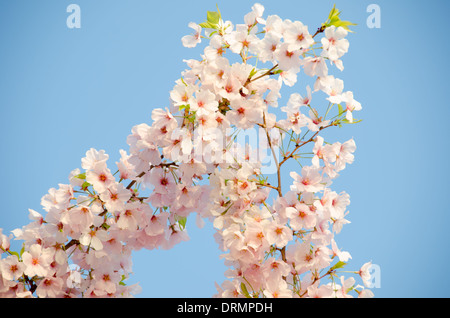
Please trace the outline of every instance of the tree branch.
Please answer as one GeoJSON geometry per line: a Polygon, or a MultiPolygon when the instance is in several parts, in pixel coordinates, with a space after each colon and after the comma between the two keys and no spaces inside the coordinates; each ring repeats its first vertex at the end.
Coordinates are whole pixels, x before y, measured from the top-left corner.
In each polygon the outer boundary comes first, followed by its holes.
{"type": "Polygon", "coordinates": [[[284,156],[283,160],[280,163],[280,168],[288,159],[293,158],[293,157],[298,149],[299,149],[306,144],[312,142],[319,133],[321,131],[326,128],[331,127],[329,126],[334,126],[334,122],[332,122],[332,123],[326,126],[320,128],[309,140],[305,141],[300,144],[296,145],[295,149],[287,156],[284,156]]]}

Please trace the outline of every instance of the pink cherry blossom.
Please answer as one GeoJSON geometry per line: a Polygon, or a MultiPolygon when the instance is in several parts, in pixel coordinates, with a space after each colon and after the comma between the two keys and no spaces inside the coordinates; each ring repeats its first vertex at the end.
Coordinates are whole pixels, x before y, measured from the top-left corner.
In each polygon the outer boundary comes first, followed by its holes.
{"type": "Polygon", "coordinates": [[[333,296],[333,290],[331,286],[329,285],[320,285],[319,287],[319,282],[317,282],[307,288],[307,291],[308,297],[313,298],[332,298],[333,296]]]}
{"type": "Polygon", "coordinates": [[[98,229],[90,229],[85,232],[81,235],[79,240],[82,245],[91,247],[96,250],[101,250],[103,247],[103,243],[107,238],[107,234],[104,230],[98,229]]]}
{"type": "Polygon", "coordinates": [[[169,215],[168,213],[164,212],[161,213],[152,215],[147,223],[147,226],[145,227],[145,231],[148,235],[153,236],[159,235],[164,233],[169,215]]]}
{"type": "Polygon", "coordinates": [[[325,187],[322,176],[319,171],[319,169],[311,166],[307,166],[302,168],[300,175],[294,171],[291,172],[290,175],[294,180],[294,182],[291,188],[292,191],[303,192],[317,192],[323,190],[325,187]]]}
{"type": "Polygon", "coordinates": [[[190,22],[188,26],[194,30],[194,33],[190,35],[187,35],[182,38],[182,42],[185,47],[189,47],[190,48],[194,47],[199,43],[201,42],[201,32],[202,28],[197,24],[193,22],[190,22]]]}
{"type": "Polygon", "coordinates": [[[300,58],[300,51],[294,48],[287,43],[283,43],[277,49],[274,54],[274,57],[278,62],[280,69],[287,71],[291,70],[297,73],[302,63],[302,61],[300,58]]]}
{"type": "Polygon", "coordinates": [[[329,58],[333,61],[338,59],[343,56],[347,52],[349,47],[349,43],[347,39],[345,39],[348,33],[343,27],[337,27],[337,29],[334,25],[325,29],[325,37],[321,39],[323,47],[323,55],[329,58]]]}
{"type": "Polygon", "coordinates": [[[82,168],[86,170],[90,170],[94,169],[97,165],[101,164],[105,164],[109,157],[110,156],[106,154],[104,150],[99,151],[93,148],[92,148],[86,152],[86,156],[82,159],[81,164],[82,168]]]}
{"type": "Polygon", "coordinates": [[[345,101],[346,107],[346,118],[351,124],[353,121],[353,111],[358,111],[362,109],[362,107],[360,103],[354,99],[353,94],[354,93],[349,91],[344,93],[343,94],[343,100],[345,101]]]}
{"type": "Polygon", "coordinates": [[[303,23],[299,21],[296,21],[288,26],[284,32],[284,37],[286,41],[293,50],[308,49],[314,42],[313,37],[309,34],[307,26],[303,25],[303,23]]]}
{"type": "Polygon", "coordinates": [[[136,175],[134,165],[131,164],[129,160],[131,156],[124,150],[122,148],[120,151],[121,157],[119,162],[116,162],[118,168],[120,173],[120,179],[125,180],[130,179],[134,179],[136,175]]]}
{"type": "Polygon", "coordinates": [[[293,237],[292,232],[293,231],[286,226],[277,222],[271,222],[271,224],[265,227],[266,236],[267,240],[270,245],[275,245],[280,248],[282,248],[288,244],[292,239],[293,237]]]}
{"type": "Polygon", "coordinates": [[[49,297],[50,298],[54,298],[62,296],[62,293],[63,281],[61,278],[57,277],[44,277],[46,278],[42,279],[37,287],[36,291],[36,295],[41,298],[49,297]]]}
{"type": "Polygon", "coordinates": [[[255,47],[258,42],[258,38],[253,34],[247,32],[247,25],[237,25],[236,30],[225,36],[225,40],[229,43],[230,49],[233,53],[239,53],[243,50],[247,49],[253,52],[257,51],[255,47]]]}
{"type": "Polygon", "coordinates": [[[326,64],[324,59],[321,57],[308,57],[303,60],[302,64],[304,68],[305,74],[312,77],[314,76],[323,77],[328,75],[328,68],[326,64]]]}
{"type": "Polygon", "coordinates": [[[270,278],[266,280],[265,286],[264,295],[269,298],[290,298],[292,297],[292,293],[289,289],[287,283],[282,279],[278,276],[274,275],[269,277],[270,278]]]}
{"type": "Polygon", "coordinates": [[[115,179],[112,174],[110,170],[107,168],[105,164],[101,163],[96,163],[92,168],[92,170],[87,170],[86,175],[86,181],[91,184],[96,191],[100,193],[106,191],[109,186],[113,183],[115,179]]]}
{"type": "Polygon", "coordinates": [[[33,244],[29,249],[29,250],[24,252],[22,256],[23,262],[25,266],[24,272],[27,276],[31,277],[35,275],[40,276],[46,276],[48,271],[48,267],[52,261],[52,254],[49,249],[44,249],[38,244],[33,244]]]}
{"type": "Polygon", "coordinates": [[[275,59],[274,53],[275,53],[280,46],[282,42],[281,41],[281,36],[275,33],[270,33],[270,32],[266,34],[266,36],[261,41],[258,46],[259,52],[259,57],[262,62],[274,61],[275,59]]]}
{"type": "Polygon", "coordinates": [[[286,209],[286,213],[290,220],[291,227],[295,230],[300,230],[304,228],[311,229],[315,226],[317,221],[317,217],[314,212],[312,212],[309,206],[305,204],[299,203],[294,207],[286,209]]]}
{"type": "Polygon", "coordinates": [[[126,203],[131,197],[131,191],[123,186],[123,184],[115,182],[110,185],[106,190],[100,193],[100,198],[104,203],[106,208],[110,213],[114,213],[123,210],[126,203]]]}
{"type": "Polygon", "coordinates": [[[0,254],[4,252],[4,251],[8,251],[10,247],[10,240],[12,237],[12,235],[9,236],[9,237],[2,233],[3,231],[4,230],[0,228],[0,250],[1,250],[0,254]]]}
{"type": "Polygon", "coordinates": [[[0,261],[0,273],[3,278],[7,280],[16,280],[23,275],[24,271],[26,265],[22,262],[19,262],[19,258],[15,255],[11,255],[1,260],[0,261]]]}

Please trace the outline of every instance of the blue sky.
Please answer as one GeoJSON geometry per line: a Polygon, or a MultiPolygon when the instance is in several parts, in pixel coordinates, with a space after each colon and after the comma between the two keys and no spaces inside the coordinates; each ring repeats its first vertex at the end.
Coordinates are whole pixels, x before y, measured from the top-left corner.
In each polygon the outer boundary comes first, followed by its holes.
{"type": "MultiPolygon", "coordinates": [[[[156,2],[139,0],[93,1],[39,1],[0,1],[0,134],[2,178],[0,185],[0,226],[7,232],[28,223],[28,208],[40,210],[40,199],[52,187],[65,182],[71,170],[80,167],[81,159],[89,148],[106,149],[112,165],[119,157],[119,149],[128,149],[126,138],[134,125],[151,122],[151,109],[168,106],[169,92],[185,67],[182,59],[199,58],[200,49],[189,50],[181,45],[181,36],[191,33],[187,23],[204,21],[207,10],[214,10],[217,2],[224,18],[240,24],[254,1],[174,1],[156,2]],[[66,6],[77,3],[81,9],[81,29],[68,29],[66,6]]],[[[381,288],[373,290],[377,297],[449,297],[448,252],[450,210],[446,201],[450,174],[447,165],[449,142],[449,108],[446,104],[449,68],[447,57],[449,46],[446,20],[450,2],[443,0],[416,1],[384,0],[362,1],[297,1],[258,1],[266,7],[265,13],[302,21],[313,30],[325,20],[333,4],[342,11],[342,18],[357,23],[354,34],[349,35],[350,51],[343,59],[345,70],[339,75],[364,108],[358,115],[364,122],[334,131],[337,140],[355,139],[357,146],[355,163],[343,171],[332,187],[335,191],[345,191],[351,195],[350,222],[336,238],[339,245],[353,255],[348,268],[357,270],[364,263],[370,260],[381,268],[381,288]],[[373,2],[381,7],[381,29],[368,29],[366,7],[373,2]]],[[[188,225],[191,239],[169,251],[139,251],[134,254],[134,275],[129,282],[139,282],[143,289],[139,297],[209,297],[215,293],[214,281],[222,282],[225,269],[213,236],[214,231],[210,225],[199,231],[192,220],[188,225]]]]}

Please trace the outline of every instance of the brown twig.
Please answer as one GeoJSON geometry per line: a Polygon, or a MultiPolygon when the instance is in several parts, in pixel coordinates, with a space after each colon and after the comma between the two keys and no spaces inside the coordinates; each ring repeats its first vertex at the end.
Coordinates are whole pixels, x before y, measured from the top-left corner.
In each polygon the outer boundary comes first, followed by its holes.
{"type": "Polygon", "coordinates": [[[251,78],[249,77],[244,85],[244,87],[248,85],[250,83],[265,76],[269,75],[273,75],[273,73],[272,73],[275,68],[278,67],[278,64],[277,64],[274,66],[266,72],[263,74],[255,78],[251,78]]]}
{"type": "Polygon", "coordinates": [[[312,37],[313,38],[320,33],[325,32],[323,31],[327,28],[325,27],[327,26],[323,25],[319,28],[318,28],[316,32],[312,37]]]}
{"type": "Polygon", "coordinates": [[[284,156],[283,160],[279,163],[280,166],[285,163],[288,159],[293,158],[297,150],[299,149],[306,144],[312,142],[319,133],[321,131],[326,128],[331,127],[329,126],[334,126],[334,122],[326,126],[322,127],[309,139],[308,140],[296,145],[295,149],[287,156],[284,156]]]}

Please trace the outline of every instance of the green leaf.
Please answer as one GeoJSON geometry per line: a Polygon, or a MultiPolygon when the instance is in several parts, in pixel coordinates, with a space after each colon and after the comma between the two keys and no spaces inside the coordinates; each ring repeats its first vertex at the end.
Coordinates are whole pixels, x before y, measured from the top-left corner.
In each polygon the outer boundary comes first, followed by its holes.
{"type": "Polygon", "coordinates": [[[24,244],[23,242],[22,247],[20,251],[20,258],[22,256],[25,250],[25,242],[24,244]]]}
{"type": "Polygon", "coordinates": [[[353,26],[358,25],[348,21],[344,21],[340,19],[341,10],[340,12],[334,5],[332,9],[329,14],[327,21],[323,24],[326,27],[334,26],[337,27],[342,27],[346,30],[350,32],[352,32],[349,28],[349,26],[353,26]]]}
{"type": "Polygon", "coordinates": [[[331,268],[330,270],[333,270],[344,267],[347,263],[340,261],[338,262],[332,267],[331,268]]]}
{"type": "Polygon", "coordinates": [[[207,20],[204,22],[199,24],[202,28],[213,29],[219,29],[218,23],[219,24],[221,19],[221,15],[220,10],[219,10],[217,5],[216,4],[217,10],[217,12],[213,11],[207,11],[207,20]]]}
{"type": "Polygon", "coordinates": [[[212,11],[207,11],[207,21],[212,24],[215,25],[217,25],[219,23],[220,19],[220,13],[212,11]]]}
{"type": "Polygon", "coordinates": [[[108,230],[110,227],[111,226],[106,223],[103,223],[101,226],[103,229],[108,230]]]}
{"type": "Polygon", "coordinates": [[[204,23],[200,23],[199,26],[203,27],[201,28],[205,28],[216,29],[217,27],[217,26],[208,22],[202,22],[204,23]]]}
{"type": "Polygon", "coordinates": [[[220,20],[221,18],[221,13],[217,4],[216,5],[217,11],[219,15],[220,20]]]}
{"type": "Polygon", "coordinates": [[[243,293],[246,298],[251,298],[251,297],[247,289],[245,284],[242,281],[240,286],[243,293]]]}
{"type": "Polygon", "coordinates": [[[342,27],[348,31],[352,32],[349,28],[349,26],[354,26],[358,24],[355,24],[348,21],[344,21],[340,20],[336,22],[332,25],[335,25],[337,27],[342,27]]]}
{"type": "Polygon", "coordinates": [[[73,177],[78,178],[84,180],[86,179],[86,172],[80,174],[73,177]]]}
{"type": "Polygon", "coordinates": [[[192,112],[187,118],[190,123],[194,123],[196,118],[196,112],[192,112]]]}
{"type": "Polygon", "coordinates": [[[361,122],[362,120],[353,119],[353,121],[351,122],[346,119],[343,119],[341,122],[345,124],[356,124],[361,122]]]}
{"type": "Polygon", "coordinates": [[[331,20],[336,12],[337,11],[335,7],[336,5],[334,4],[332,9],[329,14],[328,20],[331,20]]]}
{"type": "Polygon", "coordinates": [[[125,278],[126,279],[125,275],[122,275],[122,278],[120,282],[119,281],[119,285],[123,286],[127,286],[126,285],[124,282],[125,278]]]}
{"type": "Polygon", "coordinates": [[[189,111],[190,109],[190,104],[186,104],[188,105],[183,105],[179,106],[179,110],[182,111],[184,110],[189,111]]]}
{"type": "Polygon", "coordinates": [[[91,184],[85,181],[82,185],[81,188],[85,190],[86,189],[90,186],[91,186],[91,184]]]}
{"type": "Polygon", "coordinates": [[[181,230],[184,230],[186,226],[187,220],[187,218],[185,217],[176,216],[175,218],[179,225],[181,230]]]}
{"type": "Polygon", "coordinates": [[[11,256],[12,255],[16,255],[19,260],[20,260],[20,256],[18,252],[12,251],[10,251],[11,256]]]}
{"type": "Polygon", "coordinates": [[[339,16],[335,16],[331,18],[327,25],[329,26],[334,25],[340,21],[340,20],[339,16]]]}

